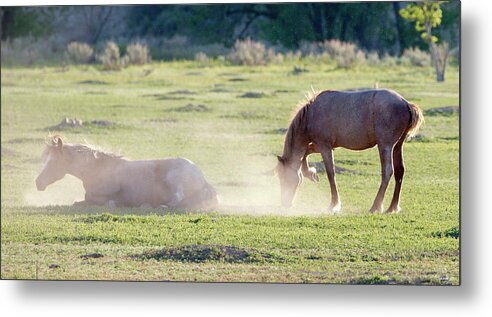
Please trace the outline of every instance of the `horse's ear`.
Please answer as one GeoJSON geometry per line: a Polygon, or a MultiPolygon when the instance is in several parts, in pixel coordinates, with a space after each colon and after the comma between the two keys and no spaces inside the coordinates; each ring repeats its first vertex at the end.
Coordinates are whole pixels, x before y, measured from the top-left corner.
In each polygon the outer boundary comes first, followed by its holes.
{"type": "Polygon", "coordinates": [[[62,150],[63,146],[63,142],[61,137],[57,135],[58,136],[53,137],[52,141],[53,147],[54,145],[57,149],[62,150]]]}
{"type": "Polygon", "coordinates": [[[283,164],[284,163],[284,159],[280,156],[277,156],[278,161],[283,164]]]}

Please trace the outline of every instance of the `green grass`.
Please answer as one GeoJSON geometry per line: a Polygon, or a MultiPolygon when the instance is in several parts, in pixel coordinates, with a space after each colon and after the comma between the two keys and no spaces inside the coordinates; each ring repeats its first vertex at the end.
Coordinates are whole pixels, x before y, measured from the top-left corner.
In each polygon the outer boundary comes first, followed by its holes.
{"type": "MultiPolygon", "coordinates": [[[[287,127],[292,110],[310,89],[336,89],[371,88],[377,80],[379,87],[394,89],[426,110],[459,104],[458,69],[449,68],[445,83],[436,83],[431,68],[362,68],[355,70],[334,69],[331,65],[301,64],[308,72],[292,75],[293,65],[286,64],[252,68],[229,66],[200,67],[191,62],[170,62],[128,68],[118,72],[105,72],[93,67],[47,68],[2,68],[1,133],[2,279],[73,279],[202,281],[354,283],[361,284],[459,284],[459,118],[457,114],[438,114],[426,117],[426,123],[419,132],[421,138],[404,145],[406,169],[401,203],[402,213],[395,215],[371,215],[367,213],[379,185],[379,159],[375,148],[360,152],[336,149],[335,156],[336,165],[358,173],[338,173],[337,180],[342,202],[342,215],[325,215],[329,200],[327,176],[320,173],[321,184],[304,182],[291,211],[279,208],[279,181],[269,174],[283,148],[283,134],[278,130],[287,127]],[[45,136],[65,117],[82,119],[87,127],[53,132],[62,134],[69,142],[88,142],[134,159],[179,156],[187,157],[199,165],[221,196],[222,206],[212,213],[200,214],[139,209],[78,208],[69,206],[84,196],[80,181],[69,176],[42,192],[35,191],[34,180],[41,166],[40,158],[45,136]],[[106,128],[88,123],[93,120],[106,120],[114,123],[106,128]],[[103,254],[100,258],[81,257],[93,253],[103,254]]],[[[393,188],[391,182],[384,205],[389,204],[393,188]]],[[[321,161],[320,155],[312,155],[311,162],[321,161]]]]}

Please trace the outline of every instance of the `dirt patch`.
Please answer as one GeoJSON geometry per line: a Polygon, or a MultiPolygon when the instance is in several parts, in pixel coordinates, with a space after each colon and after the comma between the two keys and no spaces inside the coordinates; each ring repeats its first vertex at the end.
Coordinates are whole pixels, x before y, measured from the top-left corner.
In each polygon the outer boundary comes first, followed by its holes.
{"type": "Polygon", "coordinates": [[[113,125],[114,124],[110,121],[106,120],[93,120],[89,123],[92,125],[101,127],[105,127],[113,125]]]}
{"type": "Polygon", "coordinates": [[[297,91],[292,90],[288,90],[283,89],[279,90],[275,90],[274,93],[292,93],[297,91]]]}
{"type": "MultiPolygon", "coordinates": [[[[59,124],[46,128],[46,130],[55,130],[57,131],[69,129],[82,129],[86,127],[86,126],[82,120],[76,118],[72,118],[65,117],[59,124]]],[[[113,122],[106,120],[93,120],[89,122],[88,121],[88,125],[98,127],[107,127],[112,126],[115,124],[113,122]]]]}
{"type": "Polygon", "coordinates": [[[200,76],[204,74],[201,72],[189,72],[184,75],[191,76],[200,76]]]}
{"type": "Polygon", "coordinates": [[[80,258],[84,259],[95,258],[99,258],[104,257],[104,255],[99,253],[93,253],[89,254],[85,254],[80,256],[80,258]]]}
{"type": "Polygon", "coordinates": [[[76,128],[84,128],[83,121],[79,119],[75,118],[71,118],[65,117],[66,118],[62,119],[60,123],[54,126],[48,128],[48,130],[62,130],[76,128]]]}
{"type": "Polygon", "coordinates": [[[220,93],[224,93],[231,92],[231,90],[224,88],[216,88],[209,91],[211,92],[220,93]]]}
{"type": "Polygon", "coordinates": [[[168,96],[164,95],[156,98],[158,100],[182,100],[186,99],[185,97],[181,96],[168,96]]]}
{"type": "Polygon", "coordinates": [[[214,87],[214,89],[210,90],[210,92],[214,92],[221,93],[230,92],[230,90],[226,88],[224,84],[215,84],[214,87]]]}
{"type": "Polygon", "coordinates": [[[243,94],[237,97],[241,98],[262,98],[268,96],[264,93],[262,92],[247,92],[243,94]]]}
{"type": "Polygon", "coordinates": [[[84,80],[86,81],[82,81],[78,82],[78,84],[82,84],[97,85],[108,85],[109,83],[104,81],[96,80],[84,80]]]}
{"type": "Polygon", "coordinates": [[[271,255],[260,252],[254,249],[245,249],[232,246],[212,245],[186,245],[188,246],[174,247],[167,247],[160,250],[146,252],[142,254],[130,256],[134,259],[149,260],[153,259],[160,261],[170,260],[183,262],[202,263],[202,262],[215,261],[231,263],[249,263],[260,262],[265,260],[271,258],[271,255]]]}
{"type": "Polygon", "coordinates": [[[175,108],[171,111],[182,112],[205,112],[209,111],[209,108],[206,106],[201,104],[195,105],[190,103],[184,106],[176,108],[175,108]]]}
{"type": "Polygon", "coordinates": [[[142,95],[142,97],[151,97],[156,99],[157,100],[181,100],[186,99],[185,97],[181,96],[177,96],[165,94],[144,94],[146,95],[142,95]]]}
{"type": "Polygon", "coordinates": [[[244,78],[235,77],[237,78],[233,78],[229,79],[229,81],[234,82],[243,82],[248,80],[244,78]]]}
{"type": "Polygon", "coordinates": [[[186,89],[182,90],[178,90],[167,93],[170,95],[192,95],[196,94],[196,93],[186,89]]]}
{"type": "Polygon", "coordinates": [[[449,116],[454,115],[459,113],[459,106],[445,106],[443,107],[438,107],[429,109],[424,111],[424,116],[449,116]]]}
{"type": "Polygon", "coordinates": [[[310,72],[305,68],[297,67],[295,66],[293,70],[292,69],[291,74],[296,75],[300,75],[301,73],[310,72]]]}

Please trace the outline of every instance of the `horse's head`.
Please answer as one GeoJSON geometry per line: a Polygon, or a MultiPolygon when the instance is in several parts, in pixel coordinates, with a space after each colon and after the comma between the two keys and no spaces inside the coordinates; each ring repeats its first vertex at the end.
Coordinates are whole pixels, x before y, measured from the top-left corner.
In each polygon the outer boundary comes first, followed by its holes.
{"type": "Polygon", "coordinates": [[[56,136],[51,140],[51,144],[47,144],[47,146],[44,152],[42,157],[44,161],[44,165],[42,170],[36,180],[36,186],[39,191],[45,190],[47,186],[61,179],[65,176],[67,169],[67,162],[64,153],[64,147],[62,139],[58,136],[56,136]]]}
{"type": "Polygon", "coordinates": [[[281,193],[281,202],[284,207],[291,207],[293,201],[295,197],[300,184],[302,183],[303,177],[302,173],[300,169],[296,169],[290,166],[282,157],[278,156],[278,163],[274,171],[276,175],[278,175],[280,181],[281,193]]]}

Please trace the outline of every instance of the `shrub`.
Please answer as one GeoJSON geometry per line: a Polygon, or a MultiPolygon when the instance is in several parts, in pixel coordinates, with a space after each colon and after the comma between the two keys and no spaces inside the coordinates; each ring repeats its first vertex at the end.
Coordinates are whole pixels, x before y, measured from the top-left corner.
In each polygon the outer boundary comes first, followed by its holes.
{"type": "Polygon", "coordinates": [[[60,36],[54,36],[46,37],[42,39],[37,39],[30,36],[27,37],[17,38],[1,42],[1,65],[4,66],[10,65],[23,66],[58,65],[63,62],[66,48],[66,44],[60,36]]]}
{"type": "Polygon", "coordinates": [[[352,67],[357,66],[365,62],[365,54],[357,48],[357,46],[353,43],[348,42],[344,42],[337,40],[330,40],[324,41],[321,45],[323,51],[327,53],[330,57],[336,61],[337,67],[344,68],[348,68],[352,67]]]}
{"type": "Polygon", "coordinates": [[[269,48],[267,52],[267,57],[266,55],[267,62],[276,64],[280,64],[283,63],[284,59],[284,55],[281,53],[276,53],[274,49],[273,48],[269,48]]]}
{"type": "Polygon", "coordinates": [[[400,59],[400,60],[403,65],[412,66],[423,67],[427,67],[431,65],[431,59],[430,55],[426,52],[423,51],[418,48],[408,48],[410,49],[405,49],[400,59]]]}
{"type": "Polygon", "coordinates": [[[367,63],[372,66],[376,66],[380,64],[380,61],[379,56],[377,52],[370,52],[367,56],[367,63]]]}
{"type": "Polygon", "coordinates": [[[148,47],[144,44],[135,43],[130,45],[129,45],[126,50],[128,58],[128,63],[134,65],[143,65],[151,62],[151,56],[150,56],[148,47]]]}
{"type": "Polygon", "coordinates": [[[85,43],[75,42],[71,42],[67,47],[66,51],[66,55],[69,60],[74,63],[81,64],[86,64],[90,62],[93,56],[93,50],[89,45],[85,43]]]}
{"type": "Polygon", "coordinates": [[[397,58],[386,53],[380,61],[382,66],[396,66],[397,64],[397,58]]]}
{"type": "Polygon", "coordinates": [[[98,56],[98,60],[102,63],[104,69],[109,70],[119,70],[124,67],[125,67],[127,63],[128,57],[122,58],[120,56],[120,51],[118,46],[113,42],[109,41],[106,45],[104,52],[98,56]]]}
{"type": "Polygon", "coordinates": [[[195,61],[202,65],[207,66],[210,64],[210,60],[206,53],[202,53],[204,52],[200,52],[196,54],[195,55],[195,61]]]}
{"type": "Polygon", "coordinates": [[[252,66],[259,65],[263,65],[267,64],[268,60],[268,52],[265,45],[262,43],[253,41],[249,38],[243,41],[239,40],[236,40],[232,53],[229,56],[231,63],[239,65],[247,65],[252,66]]]}

